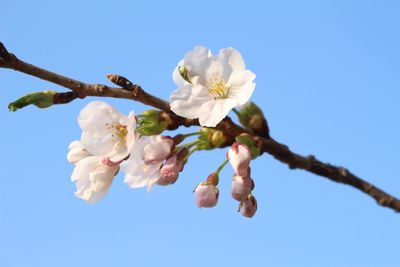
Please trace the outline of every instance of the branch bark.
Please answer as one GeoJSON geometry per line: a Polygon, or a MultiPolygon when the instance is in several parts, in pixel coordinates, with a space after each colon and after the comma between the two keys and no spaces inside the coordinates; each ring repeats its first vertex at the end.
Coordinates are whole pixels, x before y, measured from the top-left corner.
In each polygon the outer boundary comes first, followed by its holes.
{"type": "MultiPolygon", "coordinates": [[[[127,79],[121,76],[115,75],[107,75],[108,78],[120,87],[112,87],[102,84],[88,84],[35,66],[19,59],[13,54],[8,52],[4,46],[0,41],[0,68],[7,68],[45,80],[72,90],[74,92],[68,93],[59,93],[58,103],[67,103],[78,98],[83,98],[87,96],[108,97],[128,99],[140,102],[146,105],[154,107],[164,111],[170,115],[174,122],[173,126],[168,129],[172,130],[181,126],[189,127],[192,126],[199,126],[198,119],[187,119],[176,115],[170,109],[169,103],[146,92],[138,85],[132,83],[127,79]]],[[[287,146],[276,141],[273,138],[255,134],[244,128],[235,124],[228,116],[215,127],[229,135],[234,136],[244,133],[251,133],[262,145],[262,151],[271,155],[276,159],[288,165],[289,169],[302,169],[333,181],[351,186],[363,192],[377,201],[379,205],[389,208],[400,213],[400,200],[358,177],[345,168],[336,166],[322,162],[313,156],[301,156],[291,151],[287,146]]]]}

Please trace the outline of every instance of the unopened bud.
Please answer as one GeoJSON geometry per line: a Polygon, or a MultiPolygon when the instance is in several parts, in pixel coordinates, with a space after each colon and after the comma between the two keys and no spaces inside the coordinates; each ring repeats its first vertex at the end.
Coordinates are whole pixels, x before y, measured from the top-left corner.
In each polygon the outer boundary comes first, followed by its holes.
{"type": "Polygon", "coordinates": [[[215,207],[218,201],[219,192],[218,188],[214,185],[207,181],[201,183],[194,189],[195,199],[197,207],[202,208],[202,207],[206,208],[215,207]]]}
{"type": "Polygon", "coordinates": [[[140,114],[139,124],[139,130],[140,134],[145,135],[156,135],[160,134],[167,129],[168,125],[171,123],[171,119],[167,113],[161,111],[155,110],[147,110],[140,114]]]}
{"type": "Polygon", "coordinates": [[[38,92],[34,92],[26,95],[9,104],[8,107],[10,111],[15,111],[22,108],[32,104],[38,107],[39,108],[46,108],[52,106],[54,103],[54,96],[58,93],[54,91],[47,90],[47,91],[38,92]]]}
{"type": "Polygon", "coordinates": [[[231,146],[227,154],[227,157],[235,172],[237,174],[240,176],[246,177],[249,175],[248,171],[250,163],[252,157],[250,149],[247,145],[238,142],[234,142],[231,146]]]}
{"type": "Polygon", "coordinates": [[[184,164],[185,164],[186,157],[188,154],[189,150],[188,148],[184,148],[174,154],[166,160],[165,164],[161,167],[161,174],[160,178],[157,182],[157,184],[162,185],[167,185],[175,183],[179,175],[179,174],[183,169],[184,164]]]}
{"type": "Polygon", "coordinates": [[[210,150],[216,148],[222,147],[229,143],[233,142],[233,138],[230,136],[221,131],[209,128],[204,128],[204,127],[200,129],[199,141],[200,141],[198,145],[196,146],[201,150],[210,150]]]}
{"type": "Polygon", "coordinates": [[[254,196],[250,194],[247,198],[246,200],[242,201],[239,205],[239,212],[245,217],[250,218],[254,216],[256,212],[257,208],[257,202],[254,196]]]}
{"type": "Polygon", "coordinates": [[[233,177],[232,181],[231,190],[231,195],[234,199],[238,201],[242,201],[246,200],[251,191],[253,190],[254,186],[254,181],[249,177],[243,177],[235,174],[233,177]]]}
{"type": "Polygon", "coordinates": [[[253,131],[258,134],[265,137],[269,136],[269,131],[268,127],[267,122],[261,109],[253,102],[249,102],[242,106],[240,110],[238,115],[240,123],[245,127],[252,130],[253,131]]]}
{"type": "Polygon", "coordinates": [[[174,142],[170,137],[166,136],[157,136],[156,142],[152,143],[146,144],[143,149],[142,159],[146,165],[153,165],[159,163],[163,161],[169,156],[170,156],[171,152],[172,151],[174,146],[174,142]]]}

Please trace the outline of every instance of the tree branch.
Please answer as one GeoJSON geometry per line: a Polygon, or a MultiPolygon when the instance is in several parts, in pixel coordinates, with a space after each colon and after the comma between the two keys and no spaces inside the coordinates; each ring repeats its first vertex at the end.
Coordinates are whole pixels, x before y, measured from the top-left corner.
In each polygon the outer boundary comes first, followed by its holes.
{"type": "MultiPolygon", "coordinates": [[[[79,98],[83,98],[87,96],[110,97],[134,100],[167,112],[171,117],[174,123],[168,128],[172,130],[176,129],[180,126],[190,127],[191,126],[199,126],[198,119],[187,119],[176,115],[170,109],[169,103],[146,92],[138,85],[132,83],[127,79],[121,76],[115,75],[107,75],[108,78],[120,87],[112,87],[101,84],[89,84],[66,77],[35,66],[18,59],[14,54],[8,52],[4,46],[0,41],[0,67],[12,69],[45,80],[72,90],[74,92],[66,93],[59,93],[57,97],[56,104],[67,103],[79,98]]],[[[218,124],[215,128],[222,131],[231,136],[236,136],[243,133],[249,133],[261,143],[262,147],[262,151],[271,155],[276,159],[286,164],[292,169],[302,169],[315,174],[329,179],[333,181],[351,186],[363,192],[376,200],[379,205],[390,208],[397,212],[400,212],[400,200],[392,196],[373,185],[365,181],[353,174],[345,168],[334,166],[330,164],[321,162],[313,156],[301,156],[291,151],[287,146],[276,141],[272,138],[265,137],[261,134],[257,135],[242,127],[236,124],[227,116],[223,121],[218,124]]]]}

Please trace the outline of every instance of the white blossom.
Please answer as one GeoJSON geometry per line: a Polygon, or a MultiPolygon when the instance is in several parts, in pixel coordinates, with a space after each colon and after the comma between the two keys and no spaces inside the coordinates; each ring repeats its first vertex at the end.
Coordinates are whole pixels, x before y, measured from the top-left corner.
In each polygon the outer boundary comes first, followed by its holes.
{"type": "Polygon", "coordinates": [[[84,148],[93,155],[99,157],[108,159],[113,162],[118,162],[126,158],[129,154],[137,138],[135,133],[136,125],[136,120],[133,112],[126,116],[118,111],[107,103],[99,101],[95,101],[88,104],[80,113],[78,121],[82,131],[81,141],[84,148]]]}
{"type": "Polygon", "coordinates": [[[129,158],[121,164],[121,168],[126,174],[124,180],[131,188],[138,188],[147,186],[148,191],[151,191],[152,187],[157,183],[161,176],[161,168],[164,160],[170,155],[172,146],[171,139],[165,138],[161,136],[144,136],[139,138],[133,149],[129,158]]]}
{"type": "Polygon", "coordinates": [[[178,87],[172,94],[170,98],[171,106],[172,111],[181,116],[192,119],[198,118],[201,126],[212,127],[216,126],[233,108],[244,104],[250,99],[255,87],[255,74],[245,68],[244,62],[240,53],[233,48],[225,48],[220,50],[218,55],[213,56],[208,48],[197,46],[194,50],[187,53],[182,61],[180,61],[173,73],[173,78],[178,87]],[[183,78],[178,69],[184,70],[187,75],[187,81],[183,78]]]}
{"type": "Polygon", "coordinates": [[[90,156],[81,160],[77,163],[73,172],[71,176],[71,180],[76,183],[77,190],[75,193],[76,196],[90,203],[94,203],[101,199],[108,191],[108,190],[111,185],[115,175],[117,173],[119,166],[115,166],[111,167],[103,164],[101,159],[95,156],[90,156]]]}

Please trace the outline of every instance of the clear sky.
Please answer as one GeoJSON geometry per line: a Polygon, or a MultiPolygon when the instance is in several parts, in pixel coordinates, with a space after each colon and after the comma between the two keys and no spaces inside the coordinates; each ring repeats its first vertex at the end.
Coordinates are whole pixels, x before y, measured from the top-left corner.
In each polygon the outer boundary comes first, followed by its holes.
{"type": "MultiPolygon", "coordinates": [[[[0,0],[0,39],[10,50],[26,61],[87,82],[108,83],[105,75],[111,73],[125,75],[151,93],[166,99],[175,87],[171,77],[172,71],[179,60],[196,45],[204,45],[216,52],[221,48],[231,46],[241,51],[249,69],[256,73],[257,86],[253,98],[263,109],[268,119],[273,137],[301,154],[313,154],[324,161],[343,166],[392,194],[400,196],[399,153],[400,119],[400,2],[395,0],[331,1],[137,1],[36,1],[0,0]]],[[[73,167],[65,160],[69,142],[81,136],[76,119],[81,108],[93,98],[41,110],[31,107],[10,114],[7,104],[27,92],[48,89],[66,91],[58,86],[8,70],[0,69],[0,159],[2,171],[0,175],[0,267],[100,266],[329,266],[400,267],[400,215],[379,206],[370,198],[350,187],[334,183],[303,171],[293,171],[267,154],[251,163],[259,208],[255,217],[249,220],[236,213],[237,203],[228,195],[232,173],[231,167],[223,170],[220,179],[220,201],[214,209],[195,208],[192,189],[219,165],[227,150],[195,153],[174,186],[158,187],[150,194],[144,189],[134,191],[124,184],[122,175],[117,177],[107,197],[94,206],[74,197],[75,185],[69,181],[73,167]]],[[[126,113],[133,110],[140,113],[146,106],[126,100],[104,99],[126,113]]]]}

